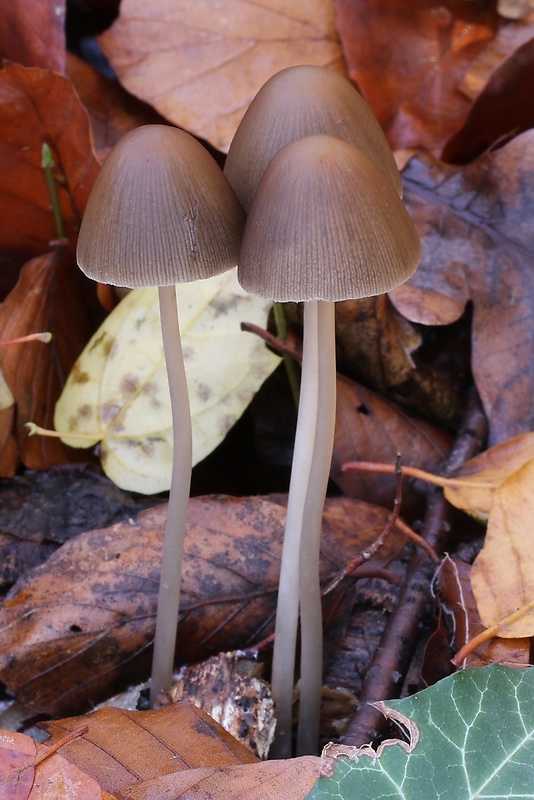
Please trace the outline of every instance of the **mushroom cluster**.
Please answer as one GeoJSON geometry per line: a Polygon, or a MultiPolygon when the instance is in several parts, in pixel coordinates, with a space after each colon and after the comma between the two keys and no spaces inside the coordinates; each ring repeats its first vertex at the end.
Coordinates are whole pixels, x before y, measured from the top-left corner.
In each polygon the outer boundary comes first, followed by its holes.
{"type": "Polygon", "coordinates": [[[158,286],[163,343],[169,382],[173,427],[173,459],[168,511],[164,537],[151,684],[151,701],[171,685],[178,623],[183,549],[192,466],[192,436],[188,392],[181,346],[175,284],[212,277],[236,266],[244,220],[243,212],[227,180],[213,158],[192,136],[178,129],[162,125],[150,125],[135,129],[120,140],[105,161],[92,189],[82,222],[77,247],[77,263],[87,276],[102,283],[131,288],[158,286]]]}
{"type": "Polygon", "coordinates": [[[391,150],[374,116],[356,90],[338,74],[319,67],[303,66],[286,69],[271,78],[252,102],[232,142],[224,171],[248,213],[239,260],[238,279],[245,290],[279,302],[304,301],[304,325],[301,388],[283,546],[273,654],[272,686],[277,712],[275,755],[284,758],[291,754],[291,723],[298,623],[300,611],[301,651],[298,754],[317,752],[322,672],[322,615],[319,573],[320,540],[323,510],[332,455],[336,407],[335,302],[383,294],[411,277],[420,259],[419,238],[402,202],[402,185],[391,150]]]}

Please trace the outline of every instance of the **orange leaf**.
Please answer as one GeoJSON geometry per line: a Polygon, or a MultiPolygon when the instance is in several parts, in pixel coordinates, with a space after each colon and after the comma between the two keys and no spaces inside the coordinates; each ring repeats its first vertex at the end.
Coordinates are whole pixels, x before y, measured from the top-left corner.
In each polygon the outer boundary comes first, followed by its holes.
{"type": "Polygon", "coordinates": [[[256,92],[279,69],[298,64],[316,64],[344,71],[341,51],[335,27],[334,6],[331,0],[303,0],[290,6],[277,0],[256,3],[243,0],[221,0],[215,9],[211,0],[151,0],[122,0],[119,19],[100,38],[101,45],[123,85],[133,94],[151,104],[163,115],[176,124],[207,140],[218,149],[227,150],[239,122],[256,92]]]}
{"type": "Polygon", "coordinates": [[[16,64],[9,64],[0,71],[0,154],[2,165],[0,172],[0,201],[2,208],[2,224],[0,230],[0,249],[5,260],[0,287],[0,294],[4,295],[14,285],[18,269],[25,261],[49,250],[49,241],[57,238],[49,193],[41,165],[42,145],[47,142],[52,151],[59,199],[66,236],[74,246],[88,195],[99,168],[93,152],[88,118],[70,81],[61,75],[36,68],[26,68],[16,64]]]}
{"type": "Polygon", "coordinates": [[[75,265],[72,253],[65,247],[31,261],[23,267],[17,284],[0,308],[0,340],[8,340],[36,331],[49,331],[53,334],[50,344],[36,342],[11,345],[0,349],[0,366],[16,401],[17,412],[15,436],[18,444],[18,454],[11,450],[0,454],[0,475],[11,475],[20,458],[27,467],[41,469],[55,463],[72,461],[72,451],[58,440],[41,437],[29,437],[24,423],[33,421],[45,428],[53,427],[54,408],[71,367],[94,329],[90,315],[90,297],[96,304],[94,285],[84,277],[75,265]]]}
{"type": "Polygon", "coordinates": [[[29,67],[39,67],[63,73],[65,69],[66,46],[65,41],[65,22],[66,0],[55,0],[51,3],[40,0],[11,0],[2,4],[2,13],[0,17],[0,54],[4,59],[29,67]]]}
{"type": "Polygon", "coordinates": [[[489,519],[485,545],[472,566],[471,582],[481,619],[486,627],[498,626],[498,635],[507,638],[529,637],[534,635],[534,608],[527,609],[534,601],[534,548],[532,544],[532,520],[534,516],[534,495],[532,488],[534,481],[534,460],[531,460],[504,482],[496,492],[489,519]],[[517,619],[503,624],[505,619],[521,609],[525,610],[517,619]]]}

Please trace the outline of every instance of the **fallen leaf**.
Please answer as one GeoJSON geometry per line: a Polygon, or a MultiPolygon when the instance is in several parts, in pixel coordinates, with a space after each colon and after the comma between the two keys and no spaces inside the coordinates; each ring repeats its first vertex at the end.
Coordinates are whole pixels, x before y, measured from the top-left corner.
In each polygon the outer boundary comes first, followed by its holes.
{"type": "Polygon", "coordinates": [[[471,582],[481,620],[487,629],[499,624],[498,635],[507,638],[518,638],[534,636],[534,609],[529,610],[512,623],[501,625],[503,620],[534,600],[534,549],[532,545],[532,521],[534,514],[534,497],[531,490],[534,480],[534,460],[531,460],[505,481],[496,491],[489,519],[484,546],[472,565],[471,582]]]}
{"type": "Polygon", "coordinates": [[[119,19],[98,39],[125,89],[152,105],[166,118],[197,136],[207,139],[214,147],[226,151],[245,110],[261,86],[278,70],[298,64],[315,64],[334,68],[344,73],[342,55],[335,27],[334,6],[331,0],[309,0],[288,6],[278,0],[252,4],[243,0],[222,0],[215,9],[209,0],[198,0],[193,4],[184,0],[154,0],[149,4],[141,0],[122,0],[119,19]]]}
{"type": "MultiPolygon", "coordinates": [[[[141,513],[133,520],[83,534],[65,544],[43,564],[19,580],[0,608],[0,679],[8,685],[20,701],[33,709],[57,716],[97,701],[111,692],[118,677],[133,681],[146,677],[149,670],[149,647],[153,641],[166,505],[141,513]]],[[[190,499],[185,550],[177,657],[179,663],[197,661],[220,651],[247,647],[269,635],[273,625],[285,513],[284,507],[265,498],[208,497],[190,499]]],[[[344,567],[348,558],[375,540],[381,514],[383,528],[389,512],[385,508],[371,515],[365,503],[361,523],[359,502],[345,498],[328,500],[322,545],[321,575],[328,582],[344,567]]],[[[347,585],[330,594],[324,610],[326,628],[335,628],[347,585]]],[[[382,560],[397,552],[403,537],[395,532],[379,556],[382,560]]]]}
{"type": "MultiPolygon", "coordinates": [[[[130,292],[96,332],[77,361],[56,407],[54,423],[64,442],[75,447],[89,447],[101,440],[100,456],[103,470],[121,488],[152,495],[170,487],[172,461],[172,425],[169,388],[162,341],[157,289],[148,288],[130,292]],[[87,437],[78,440],[69,433],[87,437]]],[[[198,463],[216,447],[243,412],[260,385],[279,363],[279,358],[270,352],[259,338],[241,332],[241,320],[265,324],[271,302],[245,293],[238,285],[234,270],[206,280],[178,285],[177,291],[183,354],[189,390],[193,436],[193,464],[198,463]]]]}
{"type": "Polygon", "coordinates": [[[462,168],[444,165],[426,154],[412,158],[403,173],[406,203],[422,240],[423,256],[418,270],[408,282],[390,293],[393,304],[409,320],[426,325],[446,325],[461,317],[468,301],[473,302],[472,349],[472,371],[490,426],[489,444],[493,445],[534,429],[534,407],[531,402],[534,380],[534,362],[531,355],[534,338],[534,294],[533,275],[534,229],[531,223],[534,206],[531,178],[534,168],[534,132],[529,130],[498,151],[482,157],[474,164],[462,168]]]}
{"type": "Polygon", "coordinates": [[[108,791],[114,793],[121,792],[125,786],[181,771],[189,771],[208,764],[214,766],[252,764],[259,760],[245,746],[239,743],[208,715],[188,702],[180,702],[161,709],[140,712],[111,708],[104,708],[82,716],[47,722],[41,725],[52,737],[46,744],[51,744],[83,725],[87,727],[87,732],[62,748],[62,754],[79,769],[89,774],[108,791]]]}
{"type": "Polygon", "coordinates": [[[84,61],[69,52],[67,58],[67,76],[72,82],[89,116],[94,137],[96,152],[101,163],[120,138],[134,128],[147,124],[162,124],[166,121],[153,109],[127,93],[117,81],[108,78],[84,61]]]}
{"type": "Polygon", "coordinates": [[[65,71],[66,46],[65,35],[66,0],[58,0],[53,3],[44,3],[39,0],[10,0],[4,3],[0,17],[0,57],[27,67],[39,67],[61,73],[65,71]]]}
{"type": "Polygon", "coordinates": [[[532,781],[532,766],[534,754],[534,672],[531,668],[511,669],[495,665],[478,669],[462,670],[413,696],[381,704],[397,714],[397,720],[403,715],[411,727],[412,735],[414,726],[421,736],[412,753],[402,739],[395,740],[378,755],[369,744],[359,749],[363,752],[354,760],[343,759],[338,762],[333,777],[320,778],[306,800],[330,800],[334,798],[357,798],[361,800],[374,800],[379,797],[391,800],[428,800],[429,796],[443,798],[448,795],[456,800],[475,800],[482,797],[504,800],[508,798],[533,798],[532,781]]]}
{"type": "Polygon", "coordinates": [[[337,4],[337,23],[350,77],[359,85],[394,149],[419,147],[439,153],[443,144],[463,123],[471,103],[457,88],[474,58],[486,48],[498,30],[499,18],[494,9],[482,0],[466,3],[461,0],[452,0],[439,6],[432,0],[416,0],[407,8],[403,0],[341,0],[337,4]]]}
{"type": "MultiPolygon", "coordinates": [[[[436,578],[439,588],[442,604],[446,610],[448,619],[452,616],[454,621],[451,627],[454,635],[453,645],[456,651],[460,650],[466,643],[483,631],[485,627],[480,618],[470,582],[472,566],[457,559],[452,559],[447,554],[437,572],[436,578]]],[[[507,639],[496,637],[483,643],[467,656],[461,664],[462,668],[480,667],[493,663],[511,667],[528,666],[530,662],[530,639],[526,638],[507,639]]]]}
{"type": "Polygon", "coordinates": [[[462,127],[448,140],[440,157],[445,161],[458,164],[466,163],[481,155],[492,146],[501,146],[518,134],[534,126],[534,108],[530,101],[534,76],[534,37],[519,48],[493,72],[486,85],[473,104],[462,127]]]}
{"type": "Polygon", "coordinates": [[[534,433],[529,433],[506,441],[492,447],[466,462],[458,469],[449,475],[449,479],[455,480],[455,485],[447,485],[444,490],[447,500],[456,507],[461,509],[484,521],[488,519],[496,490],[504,481],[529,461],[534,460],[534,433]]]}
{"type": "MultiPolygon", "coordinates": [[[[331,477],[345,494],[362,499],[372,498],[376,504],[392,508],[396,492],[396,477],[358,472],[343,472],[341,466],[348,461],[380,461],[394,464],[398,453],[412,465],[428,471],[435,470],[445,457],[448,451],[450,439],[443,431],[422,420],[411,417],[405,410],[358,384],[338,375],[337,388],[337,413],[331,477]]],[[[407,514],[420,499],[412,487],[406,486],[403,491],[401,514],[407,514]]]]}
{"type": "Polygon", "coordinates": [[[114,796],[103,790],[93,778],[83,772],[57,752],[47,752],[49,748],[38,744],[26,735],[0,729],[0,800],[49,800],[54,797],[63,800],[115,800],[114,796]]]}
{"type": "Polygon", "coordinates": [[[47,331],[53,333],[49,344],[38,342],[15,344],[0,348],[0,366],[16,401],[16,418],[13,432],[16,446],[0,453],[0,475],[12,475],[20,461],[31,469],[42,469],[55,463],[64,463],[72,460],[72,452],[58,440],[29,436],[25,424],[31,420],[45,427],[52,426],[54,407],[77,355],[94,329],[96,298],[93,285],[79,272],[69,248],[62,248],[28,262],[23,268],[17,283],[0,308],[0,339],[9,340],[32,332],[47,331]],[[91,296],[94,314],[91,318],[91,296]]]}
{"type": "Polygon", "coordinates": [[[49,251],[49,242],[57,238],[50,197],[41,163],[43,143],[50,146],[54,160],[57,189],[66,236],[74,247],[79,226],[88,195],[99,168],[92,149],[89,120],[70,81],[61,75],[37,68],[28,68],[15,64],[7,64],[0,72],[0,202],[2,206],[2,224],[0,232],[0,247],[3,258],[0,286],[0,296],[5,296],[15,283],[20,266],[31,258],[49,251]]]}

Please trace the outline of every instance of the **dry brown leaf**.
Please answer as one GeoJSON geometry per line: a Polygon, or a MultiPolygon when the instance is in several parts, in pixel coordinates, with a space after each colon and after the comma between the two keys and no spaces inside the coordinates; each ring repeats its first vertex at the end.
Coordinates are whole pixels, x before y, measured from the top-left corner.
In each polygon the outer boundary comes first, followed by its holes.
{"type": "Polygon", "coordinates": [[[461,168],[444,165],[426,154],[413,158],[403,172],[406,202],[422,240],[423,255],[420,267],[407,283],[389,293],[393,303],[409,320],[427,325],[445,325],[459,319],[470,299],[473,304],[472,364],[475,381],[489,420],[490,446],[534,429],[534,408],[532,401],[534,378],[534,361],[531,357],[534,339],[534,244],[532,175],[534,171],[534,131],[528,131],[497,152],[484,156],[474,164],[461,168]]]}
{"type": "Polygon", "coordinates": [[[26,735],[5,730],[0,730],[0,800],[50,800],[54,798],[73,800],[115,800],[114,796],[103,790],[93,778],[83,772],[57,752],[48,753],[49,748],[38,744],[26,735]]]}
{"type": "Polygon", "coordinates": [[[503,620],[534,601],[534,548],[532,544],[532,521],[534,517],[534,460],[531,460],[511,476],[497,489],[490,514],[484,547],[472,565],[471,582],[481,620],[487,628],[499,624],[498,635],[507,638],[534,637],[534,608],[528,610],[513,622],[501,625],[503,620]]]}
{"type": "Polygon", "coordinates": [[[119,83],[106,77],[84,61],[69,52],[67,58],[67,76],[72,82],[89,116],[94,136],[96,151],[101,162],[121,137],[131,130],[144,124],[165,123],[164,119],[149,106],[128,94],[119,83]]]}
{"type": "MultiPolygon", "coordinates": [[[[19,700],[31,708],[57,716],[101,699],[114,689],[114,681],[127,675],[129,681],[147,677],[148,661],[154,630],[164,521],[166,505],[139,514],[135,520],[82,534],[64,545],[42,565],[18,582],[0,609],[0,678],[16,693],[19,700]]],[[[219,651],[244,647],[262,639],[272,630],[285,514],[285,508],[265,498],[208,497],[190,500],[184,562],[177,662],[200,660],[219,651]]],[[[326,522],[322,545],[321,573],[327,582],[341,570],[347,559],[333,539],[333,532],[351,557],[354,548],[364,548],[376,538],[377,516],[371,526],[366,508],[361,526],[358,521],[359,504],[347,498],[329,500],[330,508],[342,501],[342,511],[326,522]]],[[[338,594],[332,591],[325,606],[325,622],[329,635],[339,634],[340,607],[348,586],[342,585],[338,594]]],[[[397,552],[402,536],[393,534],[389,554],[397,552]]],[[[383,525],[389,512],[383,508],[383,525]]]]}
{"type": "MultiPolygon", "coordinates": [[[[32,421],[46,428],[53,428],[54,407],[76,358],[95,328],[91,315],[91,303],[96,306],[95,286],[84,277],[74,263],[74,258],[69,248],[61,248],[32,260],[23,267],[17,284],[0,308],[0,340],[10,340],[33,332],[50,331],[53,339],[47,344],[36,342],[10,345],[0,349],[0,366],[16,401],[16,416],[12,440],[16,441],[16,448],[11,446],[0,452],[0,475],[12,475],[20,460],[31,469],[43,469],[53,464],[73,461],[72,451],[56,439],[41,437],[29,437],[25,424],[32,421]]],[[[9,436],[8,430],[4,428],[1,436],[9,436]]]]}
{"type": "Polygon", "coordinates": [[[394,148],[421,147],[438,154],[445,143],[464,123],[474,97],[481,91],[491,72],[533,34],[532,22],[510,23],[501,18],[493,5],[480,0],[467,3],[462,0],[452,0],[440,5],[432,0],[414,0],[407,10],[404,0],[340,0],[337,5],[337,22],[351,78],[359,85],[394,148]]]}
{"type": "MultiPolygon", "coordinates": [[[[392,508],[396,490],[396,477],[358,472],[341,472],[341,465],[349,461],[377,461],[394,464],[398,452],[411,465],[430,471],[435,470],[445,457],[449,449],[450,439],[443,431],[424,421],[412,418],[406,411],[362,386],[338,375],[337,388],[337,414],[331,477],[346,494],[362,499],[371,498],[379,505],[392,508]]],[[[407,513],[419,499],[411,486],[405,486],[401,513],[407,513]]]]}
{"type": "Polygon", "coordinates": [[[2,12],[0,16],[0,59],[6,59],[28,67],[39,67],[61,73],[65,71],[66,46],[65,37],[66,0],[54,0],[54,2],[44,2],[40,0],[10,0],[2,3],[2,12]]]}
{"type": "Polygon", "coordinates": [[[149,103],[172,122],[207,140],[218,149],[227,150],[237,126],[250,102],[261,86],[279,69],[299,64],[316,64],[344,71],[341,49],[335,27],[333,0],[307,0],[289,5],[282,0],[269,0],[259,3],[242,0],[221,0],[215,8],[210,0],[151,0],[122,0],[119,19],[100,38],[101,45],[123,85],[133,94],[149,103]]]}
{"type": "Polygon", "coordinates": [[[28,260],[49,250],[49,241],[57,238],[49,193],[41,164],[43,143],[50,145],[55,163],[55,176],[66,236],[74,247],[79,226],[88,195],[99,168],[92,147],[89,120],[70,81],[61,75],[37,68],[28,68],[15,64],[7,64],[0,72],[0,202],[2,209],[2,224],[0,230],[0,245],[3,261],[0,283],[0,296],[4,296],[14,286],[20,266],[28,260]]]}
{"type": "Polygon", "coordinates": [[[304,800],[320,777],[321,759],[315,755],[297,758],[271,761],[239,767],[207,767],[169,775],[126,788],[119,794],[119,800],[160,800],[164,797],[172,800],[241,800],[304,800]]]}
{"type": "MultiPolygon", "coordinates": [[[[484,630],[484,626],[480,619],[470,582],[471,566],[461,561],[445,556],[437,574],[437,579],[441,596],[441,601],[448,613],[453,618],[454,646],[456,650],[461,649],[465,644],[484,630]]],[[[461,664],[462,668],[484,666],[491,663],[497,663],[506,666],[527,666],[530,662],[530,640],[526,638],[508,639],[496,637],[482,644],[469,654],[461,664]]]]}
{"type": "Polygon", "coordinates": [[[444,490],[446,498],[455,506],[483,520],[487,520],[489,515],[496,489],[509,477],[527,462],[534,459],[534,433],[529,433],[506,441],[487,450],[465,463],[448,478],[458,480],[455,486],[447,486],[444,490]]]}
{"type": "Polygon", "coordinates": [[[43,723],[42,727],[53,737],[46,744],[52,744],[84,724],[88,731],[61,749],[64,757],[98,781],[104,789],[115,794],[132,784],[158,778],[170,773],[189,771],[200,767],[251,764],[259,761],[245,746],[239,743],[207,714],[187,702],[180,702],[161,709],[141,712],[108,707],[86,715],[43,723]]]}
{"type": "MultiPolygon", "coordinates": [[[[466,163],[481,155],[493,145],[502,145],[519,133],[534,127],[534,105],[531,101],[534,82],[534,38],[531,38],[514,52],[489,78],[488,82],[473,104],[462,127],[447,142],[441,156],[443,160],[457,164],[466,163]]],[[[534,28],[530,34],[534,36],[534,28]]]]}

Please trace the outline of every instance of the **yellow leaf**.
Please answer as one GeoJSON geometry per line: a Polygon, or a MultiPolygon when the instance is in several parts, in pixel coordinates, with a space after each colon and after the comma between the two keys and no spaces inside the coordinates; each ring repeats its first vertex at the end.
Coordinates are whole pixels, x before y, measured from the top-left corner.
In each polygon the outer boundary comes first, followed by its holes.
{"type": "Polygon", "coordinates": [[[531,432],[503,442],[495,446],[466,462],[444,482],[444,492],[448,501],[456,507],[463,510],[484,521],[488,519],[496,489],[527,462],[534,458],[534,433],[531,432]]]}
{"type": "MultiPolygon", "coordinates": [[[[100,441],[102,466],[108,476],[122,488],[148,494],[169,489],[172,457],[172,426],[170,400],[161,334],[157,289],[139,289],[129,293],[111,314],[93,337],[75,364],[56,407],[54,423],[64,442],[74,447],[91,447],[100,441]],[[93,438],[76,439],[79,434],[93,438]]],[[[221,442],[230,428],[241,415],[260,385],[281,360],[269,351],[258,337],[240,331],[241,320],[265,325],[270,302],[247,294],[237,284],[234,270],[207,280],[179,285],[177,290],[184,359],[189,388],[193,434],[193,464],[199,462],[221,442]]]]}
{"type": "Polygon", "coordinates": [[[474,562],[471,573],[471,582],[481,620],[486,627],[498,626],[498,636],[506,638],[518,638],[534,636],[534,545],[532,531],[532,521],[534,517],[534,458],[519,469],[496,490],[490,515],[484,547],[474,562]],[[514,620],[505,620],[512,615],[517,615],[514,620]],[[520,609],[525,611],[521,614],[515,614],[520,609]]]}

